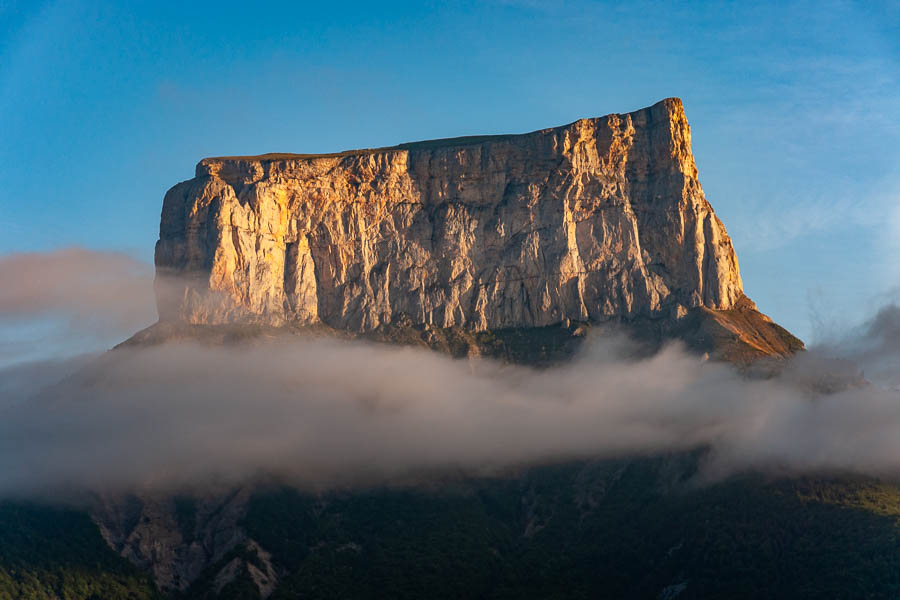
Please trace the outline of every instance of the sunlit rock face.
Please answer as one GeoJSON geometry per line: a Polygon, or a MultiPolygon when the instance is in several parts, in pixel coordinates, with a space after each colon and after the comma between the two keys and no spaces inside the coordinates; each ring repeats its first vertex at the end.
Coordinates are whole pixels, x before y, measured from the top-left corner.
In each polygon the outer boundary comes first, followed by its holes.
{"type": "Polygon", "coordinates": [[[691,151],[690,130],[680,99],[670,98],[636,112],[580,120],[568,125],[525,134],[440,140],[330,155],[273,155],[203,159],[193,179],[174,186],[165,197],[156,256],[160,320],[207,324],[254,322],[272,325],[323,323],[331,327],[362,332],[398,321],[433,327],[460,327],[471,330],[545,326],[563,322],[642,317],[679,318],[695,308],[730,310],[744,297],[737,259],[727,232],[704,197],[691,151]]]}

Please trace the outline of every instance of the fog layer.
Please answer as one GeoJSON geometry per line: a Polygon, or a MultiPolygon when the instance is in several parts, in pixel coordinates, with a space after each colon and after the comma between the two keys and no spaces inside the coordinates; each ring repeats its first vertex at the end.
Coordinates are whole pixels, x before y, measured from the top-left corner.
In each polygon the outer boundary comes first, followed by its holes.
{"type": "Polygon", "coordinates": [[[778,378],[764,381],[743,379],[728,366],[704,362],[673,345],[640,362],[616,359],[616,341],[591,340],[580,358],[566,366],[542,371],[481,361],[455,360],[424,350],[333,341],[296,339],[253,346],[219,347],[179,344],[115,351],[32,399],[6,409],[0,427],[0,490],[7,493],[48,491],[70,487],[101,490],[160,488],[178,489],[244,481],[261,476],[282,478],[301,485],[323,486],[380,483],[448,472],[481,475],[532,463],[583,457],[608,457],[710,447],[703,475],[717,478],[741,469],[849,471],[894,477],[900,470],[900,393],[880,385],[855,384],[835,393],[819,394],[812,383],[818,375],[814,357],[778,378]]]}
{"type": "Polygon", "coordinates": [[[122,253],[95,251],[79,248],[69,248],[50,252],[9,254],[0,257],[0,341],[0,367],[26,361],[48,358],[61,359],[68,355],[105,349],[153,322],[157,318],[153,290],[153,266],[122,253]]]}

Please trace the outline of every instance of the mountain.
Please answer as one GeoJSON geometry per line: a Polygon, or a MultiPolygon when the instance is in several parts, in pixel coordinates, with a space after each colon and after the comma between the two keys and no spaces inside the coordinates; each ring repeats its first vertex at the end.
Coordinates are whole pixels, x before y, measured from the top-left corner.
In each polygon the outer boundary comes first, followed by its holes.
{"type": "Polygon", "coordinates": [[[582,324],[619,323],[646,340],[679,337],[698,350],[741,363],[767,356],[785,357],[802,348],[802,343],[762,314],[745,295],[732,242],[703,194],[691,149],[690,129],[680,99],[669,98],[636,112],[580,120],[564,126],[518,135],[465,137],[322,155],[281,154],[203,159],[194,178],[176,185],[165,196],[155,254],[160,323],[292,327],[322,326],[347,333],[381,337],[451,338],[460,340],[468,352],[493,353],[500,342],[501,354],[516,355],[502,341],[532,331],[565,346],[582,324]]]}
{"type": "MultiPolygon", "coordinates": [[[[761,313],[744,292],[733,244],[704,196],[691,152],[689,127],[680,100],[670,98],[639,111],[590,119],[522,135],[467,137],[324,155],[279,154],[204,159],[193,179],[174,186],[165,196],[156,255],[159,322],[123,344],[138,347],[186,338],[221,346],[292,333],[423,345],[455,356],[489,356],[533,366],[562,361],[574,353],[591,330],[621,329],[653,349],[670,338],[741,367],[789,360],[804,344],[761,313]]],[[[422,485],[310,491],[273,482],[180,494],[95,495],[73,510],[20,501],[0,502],[0,598],[660,598],[897,598],[900,589],[900,487],[868,478],[823,473],[800,478],[746,474],[699,486],[695,476],[710,449],[689,452],[524,466],[489,478],[447,473],[422,485]]],[[[117,363],[115,350],[85,376],[91,385],[104,386],[103,368],[117,363]]]]}

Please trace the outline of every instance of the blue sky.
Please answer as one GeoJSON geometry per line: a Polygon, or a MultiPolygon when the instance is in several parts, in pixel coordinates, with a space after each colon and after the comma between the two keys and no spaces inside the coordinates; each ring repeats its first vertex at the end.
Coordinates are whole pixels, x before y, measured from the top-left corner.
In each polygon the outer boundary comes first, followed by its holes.
{"type": "Polygon", "coordinates": [[[900,287],[900,7],[896,2],[709,3],[615,2],[287,3],[153,3],[0,2],[0,254],[72,246],[121,250],[150,262],[165,190],[192,176],[195,163],[204,156],[272,152],[323,152],[458,135],[522,132],[615,112],[631,111],[672,95],[684,99],[703,187],[735,242],[747,291],[765,313],[808,340],[837,324],[861,319],[900,287]]]}

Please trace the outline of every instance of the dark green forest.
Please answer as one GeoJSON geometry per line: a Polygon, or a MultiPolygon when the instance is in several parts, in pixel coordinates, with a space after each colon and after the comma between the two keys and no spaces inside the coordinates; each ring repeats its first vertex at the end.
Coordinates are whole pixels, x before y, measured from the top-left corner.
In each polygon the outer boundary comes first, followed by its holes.
{"type": "Polygon", "coordinates": [[[97,599],[108,600],[161,598],[148,576],[119,556],[108,546],[88,514],[78,510],[26,503],[3,501],[0,505],[0,600],[60,598],[66,600],[97,599]]]}
{"type": "MultiPolygon", "coordinates": [[[[506,477],[473,480],[460,478],[427,486],[310,493],[286,487],[260,488],[250,499],[242,526],[249,537],[269,554],[278,577],[272,598],[494,598],[897,598],[900,594],[900,487],[859,478],[765,478],[756,474],[700,486],[696,479],[697,454],[631,460],[573,463],[532,468],[506,477]]],[[[158,597],[149,579],[110,550],[85,512],[8,502],[0,504],[0,598],[151,598],[158,597]]],[[[210,568],[180,598],[259,598],[248,565],[265,566],[250,545],[238,547],[210,568]],[[216,593],[216,574],[236,557],[243,559],[241,572],[216,593]]]]}

